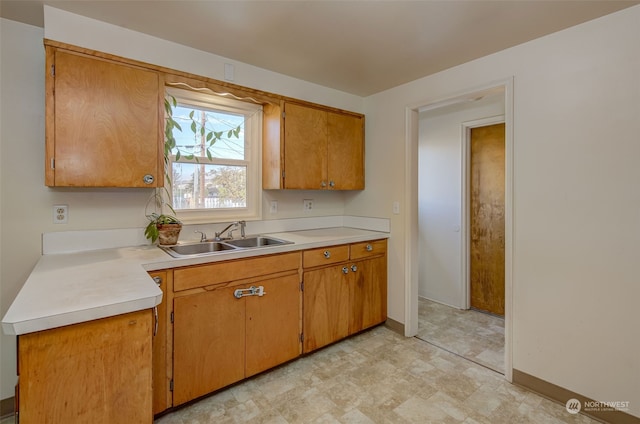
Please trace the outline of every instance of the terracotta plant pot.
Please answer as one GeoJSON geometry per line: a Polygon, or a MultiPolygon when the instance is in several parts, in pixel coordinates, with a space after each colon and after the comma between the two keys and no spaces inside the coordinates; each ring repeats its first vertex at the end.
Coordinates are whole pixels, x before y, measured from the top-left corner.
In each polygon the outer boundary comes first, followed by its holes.
{"type": "Polygon", "coordinates": [[[159,233],[158,237],[158,241],[159,245],[173,245],[177,244],[178,238],[183,224],[175,223],[168,223],[166,224],[156,224],[159,233]]]}

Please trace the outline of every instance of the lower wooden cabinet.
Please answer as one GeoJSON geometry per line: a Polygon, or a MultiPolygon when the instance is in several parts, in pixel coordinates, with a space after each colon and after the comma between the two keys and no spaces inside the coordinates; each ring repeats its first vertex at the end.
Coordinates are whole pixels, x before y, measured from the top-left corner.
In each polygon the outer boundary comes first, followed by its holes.
{"type": "Polygon", "coordinates": [[[376,258],[354,262],[350,267],[351,275],[353,280],[349,284],[350,315],[349,320],[349,334],[353,334],[362,330],[384,322],[387,316],[387,260],[386,256],[380,256],[376,258]]]}
{"type": "Polygon", "coordinates": [[[384,322],[387,314],[387,269],[386,240],[362,243],[311,251],[305,256],[303,265],[305,269],[303,276],[304,285],[303,352],[307,353],[365,329],[384,322]],[[358,260],[344,261],[336,265],[321,266],[323,260],[331,262],[337,257],[344,258],[344,247],[348,247],[349,258],[358,260]],[[315,268],[305,270],[308,265],[315,268]]]}
{"type": "MultiPolygon", "coordinates": [[[[154,371],[154,387],[169,394],[168,398],[154,393],[154,414],[198,398],[310,352],[385,321],[387,308],[387,268],[386,239],[371,242],[357,243],[191,266],[150,273],[155,277],[166,278],[167,284],[163,289],[168,310],[160,315],[171,317],[164,321],[160,320],[159,328],[166,333],[166,356],[154,350],[159,359],[153,364],[164,369],[154,371]]],[[[163,346],[162,338],[155,337],[154,348],[163,346]]]]}
{"type": "Polygon", "coordinates": [[[303,277],[304,284],[303,299],[304,308],[303,323],[303,351],[306,353],[348,336],[349,330],[349,275],[343,273],[343,268],[347,265],[337,265],[304,272],[303,277]]]}
{"type": "Polygon", "coordinates": [[[19,381],[18,396],[20,404],[19,418],[20,424],[63,423],[84,423],[101,424],[124,423],[152,423],[152,313],[150,309],[93,321],[18,336],[18,367],[19,381]]]}
{"type": "Polygon", "coordinates": [[[233,298],[234,287],[225,287],[213,290],[174,298],[174,337],[173,404],[176,406],[238,381],[244,378],[245,346],[245,324],[246,318],[245,303],[240,299],[233,298]]]}
{"type": "MultiPolygon", "coordinates": [[[[179,405],[295,358],[301,354],[300,327],[301,298],[298,254],[295,270],[281,271],[274,275],[227,283],[223,283],[175,294],[173,302],[174,311],[173,334],[173,406],[179,405]]],[[[278,266],[287,268],[287,261],[278,261],[277,255],[273,257],[274,270],[278,271],[278,266]]],[[[177,286],[182,285],[176,276],[177,286]]]]}

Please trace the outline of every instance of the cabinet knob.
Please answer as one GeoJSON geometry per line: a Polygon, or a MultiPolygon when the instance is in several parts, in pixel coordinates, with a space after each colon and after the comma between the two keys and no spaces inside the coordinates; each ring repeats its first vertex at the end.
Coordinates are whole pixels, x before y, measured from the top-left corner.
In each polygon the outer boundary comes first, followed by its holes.
{"type": "Polygon", "coordinates": [[[358,268],[357,267],[355,264],[351,266],[351,270],[354,272],[356,272],[358,268]]]}
{"type": "Polygon", "coordinates": [[[156,277],[153,277],[153,280],[159,287],[162,283],[162,278],[158,276],[154,276],[156,277]]]}
{"type": "Polygon", "coordinates": [[[326,250],[323,253],[324,257],[328,259],[329,257],[330,259],[331,255],[330,251],[326,250]]]}
{"type": "Polygon", "coordinates": [[[333,188],[334,186],[335,188],[335,183],[334,181],[330,181],[329,184],[329,186],[333,188]]]}
{"type": "Polygon", "coordinates": [[[321,183],[321,187],[323,188],[327,186],[326,182],[323,180],[321,183]]]}
{"type": "Polygon", "coordinates": [[[371,244],[367,244],[366,247],[366,251],[370,252],[373,251],[373,246],[371,244]]]}
{"type": "Polygon", "coordinates": [[[145,174],[143,178],[143,182],[146,184],[151,184],[153,183],[155,179],[153,175],[149,174],[145,174]]]}
{"type": "Polygon", "coordinates": [[[349,270],[350,269],[346,266],[345,265],[342,269],[343,274],[348,274],[349,270]]]}

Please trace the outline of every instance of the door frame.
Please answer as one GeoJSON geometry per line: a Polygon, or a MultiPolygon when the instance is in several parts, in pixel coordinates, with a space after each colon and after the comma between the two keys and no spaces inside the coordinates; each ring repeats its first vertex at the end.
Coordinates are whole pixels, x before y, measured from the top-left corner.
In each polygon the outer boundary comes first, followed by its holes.
{"type": "MultiPolygon", "coordinates": [[[[471,305],[471,288],[470,265],[471,245],[470,198],[471,194],[470,179],[471,155],[471,129],[497,124],[505,123],[505,115],[498,115],[496,116],[475,120],[462,122],[461,153],[461,169],[462,173],[461,186],[462,190],[461,207],[461,216],[462,220],[461,231],[461,274],[463,293],[463,304],[465,309],[470,309],[471,305]]],[[[506,147],[506,133],[505,135],[505,149],[506,147]]]]}
{"type": "Polygon", "coordinates": [[[405,317],[404,334],[408,337],[416,336],[418,329],[418,181],[418,134],[419,112],[469,101],[484,95],[501,91],[504,95],[505,117],[505,257],[505,379],[511,383],[513,367],[512,355],[513,347],[513,247],[514,219],[513,215],[514,205],[513,187],[514,149],[513,133],[514,111],[514,77],[508,77],[454,93],[438,98],[428,98],[423,101],[405,106],[405,202],[404,239],[405,261],[404,265],[405,277],[405,317]]]}

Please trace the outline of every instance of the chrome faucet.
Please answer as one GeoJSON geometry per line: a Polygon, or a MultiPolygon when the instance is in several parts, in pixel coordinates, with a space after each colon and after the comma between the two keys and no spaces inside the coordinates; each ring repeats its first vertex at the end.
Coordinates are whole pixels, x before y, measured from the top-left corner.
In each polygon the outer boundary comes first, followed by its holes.
{"type": "Polygon", "coordinates": [[[232,232],[236,230],[239,225],[241,232],[241,237],[245,239],[245,229],[246,223],[243,219],[242,221],[233,222],[226,227],[220,232],[215,232],[215,236],[214,239],[218,241],[228,239],[233,239],[232,232]],[[221,237],[228,229],[227,237],[221,237]],[[235,227],[237,228],[230,228],[235,227]]]}
{"type": "Polygon", "coordinates": [[[200,233],[201,235],[200,242],[204,242],[207,238],[207,236],[205,232],[199,230],[195,230],[194,233],[200,233]]]}

